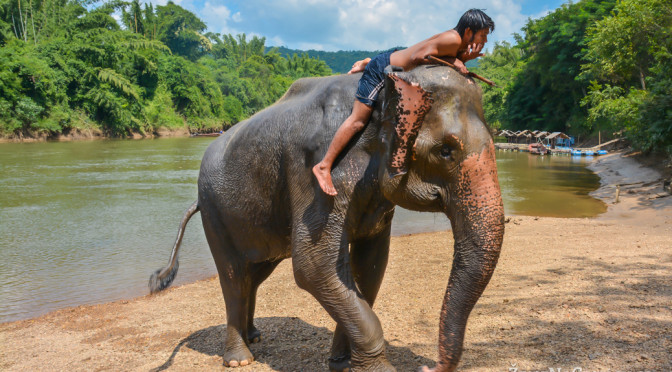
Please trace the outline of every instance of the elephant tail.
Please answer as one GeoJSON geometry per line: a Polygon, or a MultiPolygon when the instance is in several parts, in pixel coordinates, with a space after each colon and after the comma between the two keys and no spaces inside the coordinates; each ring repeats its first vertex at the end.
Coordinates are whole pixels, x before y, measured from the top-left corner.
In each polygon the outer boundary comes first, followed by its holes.
{"type": "Polygon", "coordinates": [[[152,274],[149,280],[149,285],[150,293],[154,294],[169,287],[176,276],[179,265],[178,258],[178,253],[184,233],[185,228],[190,218],[200,210],[200,208],[196,200],[186,211],[180,223],[176,240],[173,248],[168,266],[159,270],[152,274]]]}

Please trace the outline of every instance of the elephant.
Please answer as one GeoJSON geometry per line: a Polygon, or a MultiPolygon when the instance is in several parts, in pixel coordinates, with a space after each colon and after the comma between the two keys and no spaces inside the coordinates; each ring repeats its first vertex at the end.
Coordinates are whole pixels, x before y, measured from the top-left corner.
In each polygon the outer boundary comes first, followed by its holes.
{"type": "Polygon", "coordinates": [[[408,72],[388,66],[381,96],[366,127],[354,137],[336,161],[331,175],[338,193],[334,198],[323,193],[310,170],[323,156],[337,128],[351,112],[359,74],[299,79],[276,103],[233,127],[209,145],[202,159],[198,181],[198,199],[184,214],[168,266],[152,274],[150,288],[152,294],[169,286],[178,268],[177,254],[188,218],[200,211],[205,234],[217,268],[226,308],[227,321],[224,365],[241,366],[254,362],[248,345],[261,339],[253,321],[257,289],[283,259],[291,258],[295,283],[315,297],[336,322],[328,368],[333,371],[395,371],[386,358],[382,326],[372,309],[388,262],[391,226],[395,205],[415,211],[444,212],[450,220],[454,237],[454,259],[441,310],[439,329],[439,358],[435,371],[454,371],[461,357],[466,324],[470,313],[491,278],[500,254],[504,232],[504,213],[495,160],[493,138],[484,120],[480,88],[474,81],[446,66],[422,65],[408,72]]]}

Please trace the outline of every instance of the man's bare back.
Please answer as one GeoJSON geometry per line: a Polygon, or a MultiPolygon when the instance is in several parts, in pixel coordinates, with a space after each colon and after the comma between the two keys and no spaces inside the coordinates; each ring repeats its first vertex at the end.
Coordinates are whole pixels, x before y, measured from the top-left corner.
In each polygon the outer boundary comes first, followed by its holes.
{"type": "MultiPolygon", "coordinates": [[[[429,63],[426,57],[430,55],[445,58],[456,66],[460,72],[464,74],[468,73],[464,63],[472,59],[482,56],[481,51],[484,45],[487,41],[488,29],[480,30],[474,33],[469,30],[465,33],[465,40],[460,37],[459,33],[453,29],[437,34],[406,49],[395,51],[390,57],[390,61],[391,65],[400,67],[407,71],[411,70],[419,65],[429,63]]],[[[354,73],[363,71],[370,58],[355,63],[349,73],[354,73]]]]}

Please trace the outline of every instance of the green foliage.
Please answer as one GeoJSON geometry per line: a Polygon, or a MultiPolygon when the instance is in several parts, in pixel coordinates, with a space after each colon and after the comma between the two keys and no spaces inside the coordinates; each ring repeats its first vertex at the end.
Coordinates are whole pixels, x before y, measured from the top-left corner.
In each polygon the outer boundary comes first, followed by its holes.
{"type": "MultiPolygon", "coordinates": [[[[328,67],[335,73],[343,74],[348,72],[351,68],[354,62],[368,57],[372,57],[385,51],[340,51],[334,52],[310,50],[305,51],[290,49],[283,47],[276,47],[274,48],[280,56],[288,59],[295,55],[301,55],[305,54],[312,59],[318,59],[324,61],[328,67]]],[[[267,51],[271,51],[271,48],[267,46],[267,51]]],[[[403,49],[403,47],[399,47],[396,49],[403,49]]]]}
{"type": "Polygon", "coordinates": [[[647,151],[659,149],[664,149],[672,155],[672,66],[672,3],[668,0],[622,0],[616,6],[612,15],[594,24],[588,31],[586,57],[587,62],[582,66],[584,79],[593,78],[590,91],[583,101],[589,112],[588,118],[590,123],[607,122],[617,128],[623,129],[636,147],[647,151]]]}
{"type": "Polygon", "coordinates": [[[208,39],[201,34],[206,30],[206,25],[192,13],[170,1],[164,6],[157,6],[156,10],[157,22],[157,38],[169,47],[173,53],[195,60],[196,59],[211,49],[211,45],[208,39]]]}
{"type": "Polygon", "coordinates": [[[163,127],[170,129],[174,129],[184,127],[185,121],[174,109],[172,96],[170,92],[164,84],[161,84],[156,90],[152,99],[148,101],[144,108],[144,114],[148,128],[157,129],[163,127]]]}
{"type": "Polygon", "coordinates": [[[496,83],[496,87],[484,86],[483,91],[483,106],[487,122],[493,128],[501,128],[503,123],[506,123],[508,118],[506,108],[508,104],[509,94],[511,92],[514,82],[514,77],[521,73],[525,67],[525,63],[522,59],[523,51],[519,46],[513,46],[506,42],[496,43],[492,51],[480,59],[478,67],[470,69],[473,71],[484,76],[496,83]]]}
{"type": "Polygon", "coordinates": [[[591,25],[608,14],[615,4],[615,0],[585,0],[572,4],[566,4],[539,20],[530,20],[524,28],[525,38],[519,38],[518,46],[522,47],[525,66],[515,77],[510,89],[506,109],[506,127],[513,129],[535,129],[565,132],[578,129],[585,120],[586,110],[579,104],[587,90],[588,82],[577,79],[580,71],[582,52],[586,30],[591,25]]]}
{"type": "Polygon", "coordinates": [[[92,7],[90,0],[0,0],[0,135],[46,133],[50,135],[84,129],[99,129],[112,136],[125,136],[133,132],[153,132],[160,128],[179,128],[187,125],[193,131],[220,130],[240,121],[271,104],[281,96],[296,78],[329,75],[331,71],[324,62],[302,55],[286,59],[275,51],[266,51],[264,38],[203,33],[206,25],[193,14],[171,2],[163,6],[142,5],[138,0],[127,2],[116,0],[92,7]],[[117,11],[122,15],[119,25],[113,16],[117,11]]]}
{"type": "Polygon", "coordinates": [[[589,134],[597,130],[625,134],[636,148],[648,151],[666,151],[672,155],[672,3],[668,0],[585,0],[575,3],[568,3],[543,18],[529,21],[524,29],[524,37],[515,34],[516,45],[498,44],[480,60],[474,71],[497,82],[498,88],[485,87],[483,97],[485,116],[492,126],[515,130],[532,129],[567,132],[573,135],[589,134]]]}

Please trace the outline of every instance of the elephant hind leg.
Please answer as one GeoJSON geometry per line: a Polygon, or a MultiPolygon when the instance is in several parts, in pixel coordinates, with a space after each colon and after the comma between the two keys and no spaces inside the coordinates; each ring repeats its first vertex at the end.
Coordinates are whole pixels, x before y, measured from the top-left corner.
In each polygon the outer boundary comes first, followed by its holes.
{"type": "Polygon", "coordinates": [[[239,254],[224,224],[208,215],[208,211],[202,211],[202,218],[207,240],[219,274],[219,279],[226,307],[227,322],[225,348],[223,355],[224,364],[229,367],[245,366],[253,362],[254,358],[248,347],[247,335],[248,333],[249,297],[252,286],[250,263],[239,254]]]}
{"type": "Polygon", "coordinates": [[[237,270],[229,268],[228,273],[231,275],[223,276],[220,272],[220,282],[226,306],[227,322],[227,337],[223,357],[225,365],[229,367],[245,366],[252,362],[254,358],[248,347],[248,295],[251,287],[250,278],[245,276],[245,270],[237,270]]]}
{"type": "Polygon", "coordinates": [[[256,343],[261,341],[261,333],[255,326],[253,321],[256,304],[257,291],[260,284],[267,279],[281,261],[281,260],[271,262],[265,262],[253,264],[251,268],[252,278],[250,292],[248,298],[247,338],[248,343],[256,343]]]}

